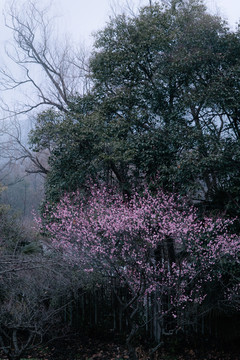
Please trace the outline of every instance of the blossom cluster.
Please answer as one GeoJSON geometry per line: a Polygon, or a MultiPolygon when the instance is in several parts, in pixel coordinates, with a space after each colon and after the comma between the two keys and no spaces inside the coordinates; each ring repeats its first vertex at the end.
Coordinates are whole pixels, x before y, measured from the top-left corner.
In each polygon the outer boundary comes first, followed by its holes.
{"type": "Polygon", "coordinates": [[[172,316],[176,318],[178,309],[185,309],[193,304],[202,305],[208,297],[208,292],[218,284],[222,284],[224,297],[224,287],[228,288],[232,286],[237,289],[236,279],[228,284],[224,284],[225,263],[239,265],[240,259],[240,241],[239,236],[228,233],[228,228],[232,221],[220,218],[214,219],[206,217],[199,220],[195,209],[187,204],[185,200],[174,194],[167,194],[160,190],[153,194],[146,188],[140,193],[136,192],[131,199],[125,199],[115,191],[104,187],[92,186],[90,195],[86,200],[78,192],[65,195],[52,211],[47,208],[42,218],[37,220],[41,228],[48,232],[53,246],[61,251],[66,258],[78,264],[88,277],[100,274],[104,277],[116,277],[121,285],[127,287],[131,296],[139,301],[144,301],[144,297],[156,293],[162,304],[168,298],[167,313],[172,312],[172,316]]]}

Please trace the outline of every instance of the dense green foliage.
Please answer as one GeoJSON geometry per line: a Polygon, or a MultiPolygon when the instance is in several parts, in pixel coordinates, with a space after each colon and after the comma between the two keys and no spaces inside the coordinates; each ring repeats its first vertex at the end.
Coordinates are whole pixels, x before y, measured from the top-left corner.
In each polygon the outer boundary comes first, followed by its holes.
{"type": "Polygon", "coordinates": [[[48,175],[46,190],[48,199],[56,200],[62,192],[75,190],[83,185],[86,179],[90,177],[95,180],[104,178],[108,183],[117,181],[124,192],[129,193],[132,186],[157,177],[159,185],[167,190],[190,194],[193,199],[201,200],[205,207],[212,210],[228,211],[231,216],[239,212],[239,175],[240,149],[239,138],[240,132],[239,121],[240,32],[230,30],[225,22],[219,17],[210,15],[201,1],[197,0],[189,1],[171,1],[169,6],[156,4],[142,8],[136,16],[119,15],[111,19],[104,29],[97,33],[93,52],[90,61],[92,88],[89,94],[69,99],[69,113],[61,113],[51,110],[39,115],[37,126],[31,135],[31,141],[36,151],[48,147],[50,151],[50,160],[51,170],[48,175]]]}

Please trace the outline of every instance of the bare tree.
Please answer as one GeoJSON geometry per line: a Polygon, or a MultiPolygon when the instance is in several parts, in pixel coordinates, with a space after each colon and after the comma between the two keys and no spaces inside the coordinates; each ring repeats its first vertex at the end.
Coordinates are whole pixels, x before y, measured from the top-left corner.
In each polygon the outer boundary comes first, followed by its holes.
{"type": "Polygon", "coordinates": [[[48,162],[49,150],[47,149],[37,153],[37,154],[30,150],[28,146],[28,141],[26,138],[24,141],[22,134],[22,128],[21,124],[15,117],[8,126],[2,131],[2,137],[4,134],[4,140],[0,144],[0,148],[1,152],[0,157],[1,159],[5,160],[5,167],[10,166],[15,166],[16,162],[19,163],[24,164],[25,170],[27,174],[36,173],[47,174],[49,170],[48,162]]]}
{"type": "Polygon", "coordinates": [[[19,1],[13,0],[5,10],[5,25],[12,33],[13,41],[6,44],[5,50],[8,60],[8,66],[0,65],[0,89],[1,93],[0,102],[1,115],[0,146],[0,180],[4,181],[12,171],[17,164],[24,165],[26,170],[25,175],[34,173],[45,175],[49,172],[48,159],[49,154],[47,149],[37,153],[32,152],[29,148],[27,142],[22,140],[22,130],[24,126],[24,120],[29,112],[32,117],[36,116],[36,112],[42,111],[50,106],[64,113],[68,112],[70,103],[76,95],[86,93],[90,87],[90,82],[87,51],[82,48],[77,49],[67,40],[57,38],[56,19],[49,16],[51,6],[39,7],[39,3],[35,0],[26,0],[19,1]],[[15,103],[11,103],[13,97],[15,103]]]}
{"type": "Polygon", "coordinates": [[[72,98],[77,94],[88,90],[88,76],[87,56],[84,50],[75,50],[73,46],[66,40],[60,42],[56,39],[54,25],[54,19],[48,17],[49,8],[39,9],[36,5],[36,1],[30,0],[23,3],[14,1],[5,12],[5,22],[7,27],[12,31],[13,37],[13,43],[6,45],[6,53],[8,57],[14,65],[15,73],[11,72],[9,68],[3,67],[0,70],[0,89],[9,92],[15,89],[19,89],[25,92],[24,97],[24,102],[14,109],[10,109],[8,104],[2,104],[2,109],[9,115],[14,115],[31,111],[41,106],[53,106],[61,111],[67,112],[72,98]]]}
{"type": "Polygon", "coordinates": [[[72,279],[75,275],[69,265],[53,257],[48,259],[43,256],[14,256],[1,254],[0,263],[0,287],[1,291],[0,304],[0,350],[7,356],[9,360],[19,360],[27,351],[32,349],[42,343],[44,335],[47,335],[52,340],[60,336],[64,336],[64,327],[62,324],[62,317],[63,311],[73,300],[73,293],[77,285],[75,280],[74,287],[72,279]]]}
{"type": "Polygon", "coordinates": [[[28,145],[27,128],[26,122],[22,125],[16,118],[12,118],[1,130],[0,147],[0,181],[6,186],[8,190],[3,193],[2,201],[11,205],[12,208],[22,215],[26,220],[32,218],[32,212],[33,208],[37,209],[43,197],[44,191],[44,179],[50,168],[48,164],[49,151],[48,149],[44,149],[38,152],[35,152],[30,149],[28,145]],[[22,127],[26,127],[25,128],[22,134],[22,127]]]}

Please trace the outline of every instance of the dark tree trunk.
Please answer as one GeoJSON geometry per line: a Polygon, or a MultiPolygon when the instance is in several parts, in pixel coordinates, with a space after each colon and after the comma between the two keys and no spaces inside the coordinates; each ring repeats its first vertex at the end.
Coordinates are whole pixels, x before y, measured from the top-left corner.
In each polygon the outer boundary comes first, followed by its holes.
{"type": "Polygon", "coordinates": [[[135,335],[137,331],[137,325],[134,323],[132,323],[132,328],[130,334],[128,335],[126,343],[127,345],[129,355],[129,359],[132,360],[138,360],[138,359],[135,348],[132,342],[135,335]]]}

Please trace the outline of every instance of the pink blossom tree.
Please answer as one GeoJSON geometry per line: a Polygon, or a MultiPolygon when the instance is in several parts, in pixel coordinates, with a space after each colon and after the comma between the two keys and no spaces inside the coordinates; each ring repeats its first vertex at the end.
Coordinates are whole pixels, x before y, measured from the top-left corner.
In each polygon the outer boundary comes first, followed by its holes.
{"type": "Polygon", "coordinates": [[[233,307],[237,305],[234,295],[239,284],[239,276],[229,270],[227,264],[234,264],[239,266],[240,258],[240,241],[237,235],[228,233],[228,228],[232,221],[219,218],[213,219],[206,217],[200,221],[194,208],[188,205],[186,200],[174,195],[165,194],[160,190],[153,194],[146,188],[141,194],[136,192],[131,199],[124,201],[121,195],[114,191],[103,187],[92,186],[90,196],[85,200],[78,192],[65,195],[54,209],[47,207],[42,219],[38,219],[39,227],[49,233],[52,246],[60,251],[69,261],[77,263],[88,280],[101,277],[105,279],[116,278],[120,286],[127,288],[128,296],[124,301],[116,292],[116,296],[126,315],[131,328],[127,341],[132,352],[131,342],[139,327],[145,326],[150,317],[143,316],[146,299],[154,296],[157,309],[154,313],[159,327],[158,342],[166,329],[173,331],[183,326],[187,314],[205,307],[209,300],[209,291],[215,287],[221,289],[221,302],[229,301],[233,307]]]}

